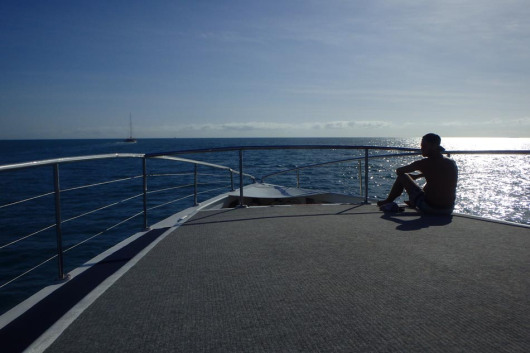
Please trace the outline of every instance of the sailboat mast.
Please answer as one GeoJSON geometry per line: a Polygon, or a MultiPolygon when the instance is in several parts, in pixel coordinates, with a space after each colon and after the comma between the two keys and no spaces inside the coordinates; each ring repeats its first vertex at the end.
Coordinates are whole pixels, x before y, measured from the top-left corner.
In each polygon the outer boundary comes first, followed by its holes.
{"type": "Polygon", "coordinates": [[[130,124],[129,122],[130,128],[130,133],[129,138],[127,138],[123,141],[128,142],[136,142],[136,139],[133,138],[132,119],[132,115],[131,112],[129,116],[130,124]]]}
{"type": "Polygon", "coordinates": [[[130,139],[132,139],[132,116],[130,112],[130,139]]]}

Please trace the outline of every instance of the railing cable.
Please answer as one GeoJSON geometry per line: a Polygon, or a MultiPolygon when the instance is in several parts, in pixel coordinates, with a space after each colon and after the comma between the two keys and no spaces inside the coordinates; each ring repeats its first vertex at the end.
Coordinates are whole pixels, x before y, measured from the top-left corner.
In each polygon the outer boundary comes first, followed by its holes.
{"type": "MultiPolygon", "coordinates": [[[[68,248],[63,250],[63,254],[64,253],[68,252],[81,245],[103,234],[108,231],[113,229],[141,215],[143,212],[138,212],[132,216],[125,219],[88,238],[87,238],[80,242],[68,248]]],[[[0,285],[0,289],[28,274],[32,272],[47,263],[57,258],[57,253],[51,257],[29,269],[24,272],[23,273],[0,285]]],[[[53,225],[47,228],[47,229],[55,227],[53,225]]]]}
{"type": "Polygon", "coordinates": [[[16,205],[17,204],[18,204],[30,201],[47,196],[53,195],[55,193],[53,192],[49,192],[44,194],[39,195],[29,198],[22,200],[17,201],[5,204],[0,206],[0,208],[4,208],[16,205]]]}
{"type": "Polygon", "coordinates": [[[143,194],[138,194],[131,197],[112,203],[96,209],[87,212],[73,217],[62,221],[62,223],[66,223],[76,219],[81,218],[90,214],[92,214],[105,209],[115,206],[133,199],[136,198],[143,196],[143,194]]]}
{"type": "Polygon", "coordinates": [[[141,178],[142,177],[140,174],[139,176],[127,177],[128,178],[117,179],[109,181],[96,183],[87,185],[80,186],[69,188],[61,189],[61,192],[67,192],[82,189],[87,188],[104,185],[119,182],[141,178]]]}
{"type": "Polygon", "coordinates": [[[161,189],[153,190],[147,192],[148,194],[152,194],[161,192],[166,191],[185,188],[192,187],[195,185],[193,184],[184,184],[182,185],[171,187],[161,189]]]}
{"type": "Polygon", "coordinates": [[[55,223],[51,225],[36,231],[32,233],[17,239],[13,241],[0,246],[0,249],[2,249],[26,239],[38,234],[46,230],[47,230],[51,229],[55,227],[55,223]]]}
{"type": "MultiPolygon", "coordinates": [[[[193,197],[194,197],[194,194],[190,194],[180,198],[176,199],[171,201],[148,208],[148,210],[152,210],[155,209],[174,203],[193,197]]],[[[206,190],[197,193],[199,194],[203,194],[214,191],[224,189],[229,188],[229,186],[225,186],[223,187],[206,190]]]]}
{"type": "Polygon", "coordinates": [[[33,267],[23,273],[0,285],[0,289],[28,274],[45,264],[56,258],[57,258],[58,255],[56,254],[46,260],[33,267]]]}
{"type": "Polygon", "coordinates": [[[65,253],[89,241],[95,238],[96,237],[101,235],[108,231],[113,229],[120,225],[124,224],[132,219],[142,215],[143,211],[137,213],[132,216],[125,219],[117,223],[110,227],[109,227],[102,231],[70,247],[64,250],[65,253]]]}

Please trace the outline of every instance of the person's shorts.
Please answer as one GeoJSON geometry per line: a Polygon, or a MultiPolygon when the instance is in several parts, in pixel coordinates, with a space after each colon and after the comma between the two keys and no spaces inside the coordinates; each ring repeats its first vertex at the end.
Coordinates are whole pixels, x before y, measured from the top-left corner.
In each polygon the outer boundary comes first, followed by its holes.
{"type": "Polygon", "coordinates": [[[425,200],[425,195],[423,191],[418,187],[417,189],[413,190],[409,196],[411,201],[413,201],[414,205],[418,209],[423,213],[427,214],[442,215],[450,215],[453,211],[453,207],[447,208],[435,208],[429,205],[425,200]]]}

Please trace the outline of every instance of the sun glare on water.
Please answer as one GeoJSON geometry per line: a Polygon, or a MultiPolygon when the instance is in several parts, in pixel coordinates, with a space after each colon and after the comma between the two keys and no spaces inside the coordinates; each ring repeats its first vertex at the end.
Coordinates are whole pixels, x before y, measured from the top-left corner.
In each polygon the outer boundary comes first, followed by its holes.
{"type": "Polygon", "coordinates": [[[450,137],[446,138],[442,138],[442,145],[448,150],[522,150],[530,150],[530,138],[488,138],[466,137],[459,137],[457,138],[450,137]]]}
{"type": "MultiPolygon", "coordinates": [[[[459,168],[459,178],[457,194],[456,211],[468,214],[473,214],[491,218],[504,219],[509,215],[508,220],[523,223],[529,223],[530,217],[530,155],[502,155],[453,155],[452,158],[456,161],[459,168]]],[[[446,150],[530,150],[530,139],[521,138],[517,139],[511,138],[447,138],[442,141],[446,150]]]]}

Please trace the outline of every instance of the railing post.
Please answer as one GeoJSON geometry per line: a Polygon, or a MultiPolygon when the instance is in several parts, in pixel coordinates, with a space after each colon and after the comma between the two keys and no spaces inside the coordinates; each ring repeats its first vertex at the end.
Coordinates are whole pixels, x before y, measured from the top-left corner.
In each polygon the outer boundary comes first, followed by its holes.
{"type": "Polygon", "coordinates": [[[197,206],[198,204],[198,164],[195,163],[194,166],[194,206],[197,206]]]}
{"type": "Polygon", "coordinates": [[[368,202],[368,177],[369,172],[368,161],[369,152],[367,148],[365,148],[365,194],[364,203],[367,204],[368,202]]]}
{"type": "Polygon", "coordinates": [[[143,161],[142,165],[143,169],[143,216],[144,214],[143,226],[144,230],[148,230],[147,211],[147,174],[146,161],[146,157],[143,157],[143,161]]]}
{"type": "Polygon", "coordinates": [[[300,186],[300,178],[299,169],[297,169],[297,188],[301,187],[300,186]]]}
{"type": "Polygon", "coordinates": [[[64,270],[63,254],[62,239],[62,229],[61,225],[62,221],[61,216],[60,186],[59,179],[59,167],[58,163],[53,165],[54,182],[55,200],[56,233],[57,248],[58,268],[58,274],[59,280],[65,279],[64,270]]]}
{"type": "Polygon", "coordinates": [[[244,203],[243,180],[243,150],[241,149],[239,149],[239,170],[240,188],[239,207],[244,207],[244,203]]]}
{"type": "Polygon", "coordinates": [[[235,191],[234,184],[233,171],[234,170],[230,169],[230,173],[231,187],[231,191],[235,191]]]}
{"type": "Polygon", "coordinates": [[[362,165],[361,160],[358,160],[358,169],[359,187],[359,194],[361,197],[362,193],[362,189],[363,185],[362,180],[362,165]]]}

